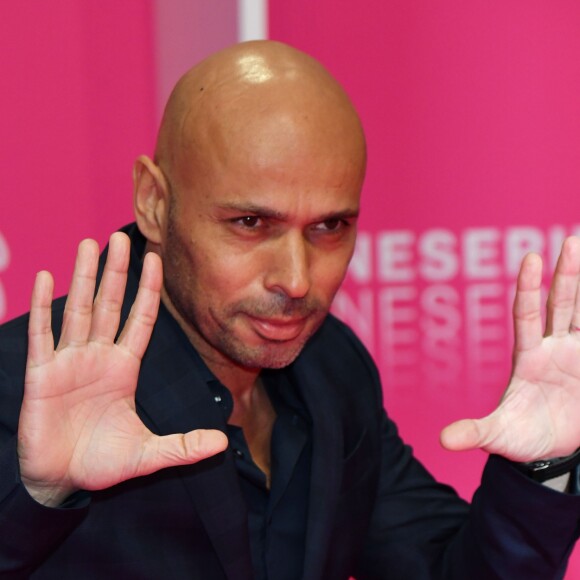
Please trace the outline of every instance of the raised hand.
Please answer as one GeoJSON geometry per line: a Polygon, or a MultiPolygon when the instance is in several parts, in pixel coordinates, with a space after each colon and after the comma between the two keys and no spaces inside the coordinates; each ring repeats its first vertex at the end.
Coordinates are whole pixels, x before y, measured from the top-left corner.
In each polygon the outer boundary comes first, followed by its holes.
{"type": "Polygon", "coordinates": [[[551,286],[547,307],[546,330],[542,330],[541,303],[542,262],[539,256],[530,253],[523,261],[518,279],[514,310],[515,339],[512,378],[497,409],[487,417],[478,420],[470,419],[459,421],[445,428],[440,436],[444,447],[454,450],[478,448],[521,462],[564,456],[573,453],[580,445],[580,238],[568,238],[564,243],[551,286]]]}
{"type": "Polygon", "coordinates": [[[141,359],[147,346],[158,311],[162,276],[160,258],[152,253],[145,257],[138,293],[124,328],[116,342],[129,259],[130,244],[126,235],[117,232],[111,237],[108,256],[99,290],[93,303],[98,261],[98,247],[95,241],[86,240],[80,244],[69,295],[66,303],[60,340],[55,351],[51,326],[52,276],[46,272],[39,272],[33,290],[29,327],[29,345],[24,395],[18,430],[18,450],[22,481],[34,498],[47,505],[56,505],[77,489],[95,490],[106,488],[125,480],[150,473],[165,467],[196,462],[224,450],[227,444],[226,436],[218,431],[198,431],[161,437],[150,432],[136,415],[134,398],[141,359]]]}

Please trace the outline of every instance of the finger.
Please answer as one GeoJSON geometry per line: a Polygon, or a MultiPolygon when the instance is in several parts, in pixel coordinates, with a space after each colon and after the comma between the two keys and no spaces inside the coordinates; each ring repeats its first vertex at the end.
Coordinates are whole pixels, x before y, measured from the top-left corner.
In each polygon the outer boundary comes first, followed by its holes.
{"type": "Polygon", "coordinates": [[[138,467],[138,472],[135,476],[147,475],[164,468],[180,465],[192,464],[222,452],[227,448],[228,442],[226,435],[222,431],[198,429],[185,434],[174,434],[161,437],[152,435],[146,442],[141,461],[138,467]]]}
{"type": "Polygon", "coordinates": [[[113,342],[118,330],[126,283],[130,252],[130,242],[127,235],[117,231],[110,238],[108,248],[107,257],[99,287],[93,306],[92,321],[89,337],[90,341],[105,342],[113,342]]]}
{"type": "Polygon", "coordinates": [[[93,240],[84,240],[79,245],[71,284],[65,306],[61,336],[57,350],[66,346],[86,343],[91,328],[92,312],[99,251],[98,244],[93,240]]]}
{"type": "Polygon", "coordinates": [[[580,261],[580,239],[571,237],[564,242],[557,264],[550,290],[547,306],[546,335],[562,336],[569,333],[575,309],[580,261]]]}
{"type": "Polygon", "coordinates": [[[143,356],[148,344],[156,319],[159,306],[162,280],[162,269],[160,256],[149,252],[145,257],[137,295],[127,321],[117,343],[139,359],[143,356]]]}
{"type": "Polygon", "coordinates": [[[480,419],[466,419],[455,422],[442,430],[440,440],[443,447],[452,451],[462,451],[480,449],[488,453],[500,455],[512,461],[530,461],[543,456],[549,456],[550,452],[544,440],[539,448],[536,441],[530,442],[528,437],[524,442],[522,434],[519,438],[513,439],[509,433],[509,425],[501,412],[496,409],[493,413],[480,419]]]}
{"type": "Polygon", "coordinates": [[[539,345],[542,339],[541,296],[542,260],[537,254],[528,254],[523,260],[517,280],[517,286],[513,309],[514,321],[514,352],[520,352],[533,348],[539,345]]]}
{"type": "MultiPolygon", "coordinates": [[[[576,333],[580,332],[580,282],[578,282],[576,290],[575,300],[573,313],[572,317],[571,328],[576,333]]],[[[580,246],[580,241],[578,238],[574,238],[573,243],[580,246]]],[[[576,247],[574,252],[580,253],[576,247]]],[[[580,258],[578,260],[580,263],[580,258]]],[[[579,268],[580,271],[580,265],[579,268]]]]}
{"type": "Polygon", "coordinates": [[[28,348],[27,367],[33,367],[43,365],[51,360],[54,354],[54,341],[51,326],[51,308],[54,286],[54,282],[52,276],[49,272],[43,271],[37,274],[33,288],[32,294],[28,328],[28,348]]]}
{"type": "Polygon", "coordinates": [[[572,321],[570,327],[570,332],[575,334],[576,336],[580,337],[580,284],[579,286],[576,295],[574,311],[572,317],[572,321]]]}

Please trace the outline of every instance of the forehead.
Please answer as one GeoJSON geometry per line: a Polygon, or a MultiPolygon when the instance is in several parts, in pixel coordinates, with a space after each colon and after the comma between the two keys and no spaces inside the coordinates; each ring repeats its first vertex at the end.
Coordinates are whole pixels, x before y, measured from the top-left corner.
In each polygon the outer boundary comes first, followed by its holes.
{"type": "Polygon", "coordinates": [[[364,138],[357,118],[340,110],[331,111],[295,103],[290,107],[259,100],[253,103],[242,103],[238,100],[227,106],[217,107],[202,119],[197,115],[190,117],[189,137],[179,152],[179,170],[184,182],[191,186],[200,179],[213,182],[225,180],[234,175],[243,182],[283,182],[289,186],[336,188],[360,186],[364,173],[366,157],[364,138]]]}
{"type": "Polygon", "coordinates": [[[339,145],[319,134],[297,130],[296,125],[286,119],[275,119],[268,123],[260,122],[252,134],[231,134],[229,140],[224,132],[224,144],[210,150],[204,158],[204,170],[202,175],[190,166],[188,179],[192,205],[199,207],[200,203],[225,210],[264,214],[281,217],[300,214],[305,221],[339,212],[357,214],[364,169],[360,151],[339,145]]]}
{"type": "Polygon", "coordinates": [[[192,203],[216,201],[253,203],[278,207],[294,203],[326,205],[330,203],[352,206],[357,204],[364,174],[366,157],[364,137],[358,118],[347,97],[336,83],[327,76],[298,71],[294,74],[274,74],[263,81],[264,65],[260,62],[246,64],[253,72],[241,81],[236,69],[227,68],[221,75],[205,75],[202,92],[193,82],[187,89],[192,100],[181,120],[178,135],[174,135],[171,177],[178,177],[178,189],[192,195],[192,203]]]}

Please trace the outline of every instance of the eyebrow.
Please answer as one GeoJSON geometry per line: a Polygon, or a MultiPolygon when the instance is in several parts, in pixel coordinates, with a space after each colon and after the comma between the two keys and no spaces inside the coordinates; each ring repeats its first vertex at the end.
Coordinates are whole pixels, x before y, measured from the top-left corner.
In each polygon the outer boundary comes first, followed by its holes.
{"type": "MultiPolygon", "coordinates": [[[[219,205],[220,209],[238,212],[239,214],[257,215],[261,217],[283,221],[287,219],[288,215],[283,212],[278,211],[268,207],[252,203],[242,203],[230,202],[219,205]]],[[[346,208],[346,209],[328,212],[317,217],[317,221],[324,221],[332,219],[354,219],[359,217],[359,209],[346,208]]]]}

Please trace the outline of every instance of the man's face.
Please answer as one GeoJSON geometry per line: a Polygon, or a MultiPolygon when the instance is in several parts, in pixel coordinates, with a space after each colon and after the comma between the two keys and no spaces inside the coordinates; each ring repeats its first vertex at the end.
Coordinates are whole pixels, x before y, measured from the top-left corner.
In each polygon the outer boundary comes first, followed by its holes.
{"type": "Polygon", "coordinates": [[[322,135],[295,126],[294,121],[278,117],[270,122],[261,122],[250,138],[238,139],[234,131],[204,154],[204,161],[177,183],[173,183],[167,231],[161,251],[164,264],[165,302],[169,301],[193,343],[207,363],[232,364],[251,369],[283,367],[292,362],[323,320],[346,271],[354,246],[364,163],[359,141],[336,142],[336,135],[322,135]]]}

